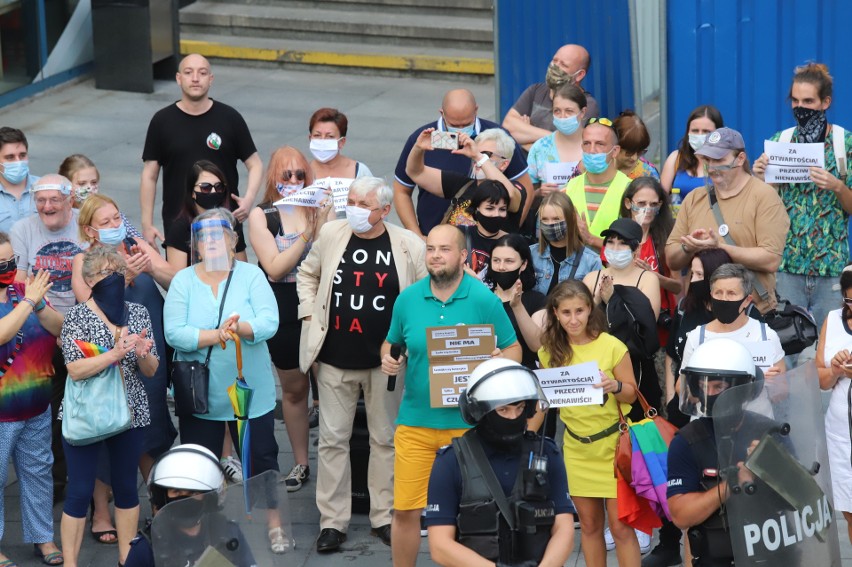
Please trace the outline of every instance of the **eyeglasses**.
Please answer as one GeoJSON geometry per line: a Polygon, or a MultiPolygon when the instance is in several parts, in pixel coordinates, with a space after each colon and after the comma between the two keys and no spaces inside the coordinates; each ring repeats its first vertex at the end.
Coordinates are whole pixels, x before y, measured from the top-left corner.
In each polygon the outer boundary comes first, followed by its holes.
{"type": "Polygon", "coordinates": [[[592,117],[586,122],[586,126],[593,124],[599,124],[607,127],[614,128],[613,122],[605,117],[592,117]]]}
{"type": "Polygon", "coordinates": [[[347,201],[346,205],[350,207],[355,207],[359,208],[373,212],[381,209],[381,207],[374,208],[370,208],[369,206],[358,204],[354,202],[350,201],[347,201]]]}
{"type": "Polygon", "coordinates": [[[290,170],[289,169],[282,172],[282,179],[286,180],[290,180],[294,175],[298,181],[304,181],[306,177],[306,173],[304,169],[290,170]]]}
{"type": "Polygon", "coordinates": [[[737,158],[735,156],[731,163],[726,165],[720,165],[712,166],[705,164],[704,168],[706,172],[719,172],[728,171],[741,166],[735,164],[737,158]]]}
{"type": "Polygon", "coordinates": [[[8,260],[0,261],[0,272],[5,272],[12,266],[16,266],[18,261],[20,257],[19,255],[15,255],[8,260]]]}
{"type": "Polygon", "coordinates": [[[115,269],[106,269],[96,272],[95,272],[94,276],[102,276],[107,277],[115,273],[119,274],[122,276],[126,275],[126,268],[117,268],[115,269]]]}
{"type": "Polygon", "coordinates": [[[485,151],[483,150],[478,153],[485,155],[489,158],[495,157],[500,160],[504,160],[508,159],[504,157],[491,151],[485,151]]]}
{"type": "Polygon", "coordinates": [[[661,205],[661,202],[657,201],[652,202],[640,201],[639,202],[635,201],[631,201],[632,205],[637,208],[647,208],[647,207],[660,209],[661,205]]]}
{"type": "Polygon", "coordinates": [[[61,204],[65,201],[65,197],[52,197],[50,198],[36,198],[35,202],[37,206],[43,206],[49,203],[50,204],[56,206],[61,204]]]}
{"type": "MultiPolygon", "coordinates": [[[[847,305],[852,306],[852,298],[843,297],[843,303],[847,305]]],[[[2,271],[2,265],[0,265],[0,271],[2,271]]]]}
{"type": "Polygon", "coordinates": [[[218,229],[216,230],[201,230],[196,233],[196,239],[199,241],[208,241],[206,240],[217,241],[224,239],[224,230],[218,229]]]}
{"type": "Polygon", "coordinates": [[[194,185],[200,193],[210,193],[214,192],[219,193],[224,191],[225,186],[223,182],[210,183],[208,182],[202,182],[194,185]]]}

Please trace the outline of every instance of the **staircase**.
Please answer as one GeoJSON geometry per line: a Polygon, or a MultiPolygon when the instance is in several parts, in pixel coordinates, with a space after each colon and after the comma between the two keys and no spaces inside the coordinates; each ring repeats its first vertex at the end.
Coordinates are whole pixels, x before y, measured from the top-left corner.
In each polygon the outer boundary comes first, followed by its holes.
{"type": "Polygon", "coordinates": [[[181,53],[199,53],[211,59],[237,61],[241,63],[286,68],[337,70],[341,72],[457,79],[467,81],[487,81],[494,76],[492,0],[234,0],[199,0],[180,10],[181,53]]]}

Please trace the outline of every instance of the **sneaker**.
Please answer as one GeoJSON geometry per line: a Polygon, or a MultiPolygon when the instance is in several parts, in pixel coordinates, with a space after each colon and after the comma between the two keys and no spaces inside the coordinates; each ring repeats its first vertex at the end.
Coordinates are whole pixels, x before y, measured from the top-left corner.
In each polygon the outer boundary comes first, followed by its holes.
{"type": "Polygon", "coordinates": [[[638,530],[635,530],[639,545],[640,549],[640,553],[644,555],[651,550],[651,537],[650,535],[638,530]]]}
{"type": "Polygon", "coordinates": [[[423,537],[427,537],[428,535],[428,531],[425,525],[425,511],[421,514],[420,521],[420,536],[423,537]]]}
{"type": "Polygon", "coordinates": [[[604,532],[604,536],[606,549],[608,551],[615,549],[615,542],[609,527],[607,527],[604,532]]]}
{"type": "Polygon", "coordinates": [[[243,482],[243,473],[241,464],[239,460],[232,456],[228,456],[219,460],[222,468],[229,482],[234,483],[243,482]]]}
{"type": "Polygon", "coordinates": [[[291,469],[289,474],[285,477],[283,481],[288,492],[293,492],[297,491],[301,488],[303,483],[309,479],[310,471],[309,467],[305,465],[297,464],[291,469]]]}
{"type": "Polygon", "coordinates": [[[314,429],[318,427],[319,421],[319,405],[314,405],[309,409],[308,416],[308,420],[309,428],[314,429]]]}
{"type": "Polygon", "coordinates": [[[671,567],[679,565],[682,563],[679,546],[675,548],[661,544],[658,544],[651,553],[645,556],[641,562],[641,567],[671,567]]]}

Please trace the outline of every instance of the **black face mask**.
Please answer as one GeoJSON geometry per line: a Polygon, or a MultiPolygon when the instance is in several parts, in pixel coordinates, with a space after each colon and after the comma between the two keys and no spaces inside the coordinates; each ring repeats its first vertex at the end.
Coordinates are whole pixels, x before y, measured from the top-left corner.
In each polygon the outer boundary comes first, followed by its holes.
{"type": "Polygon", "coordinates": [[[168,516],[178,528],[190,528],[200,523],[205,506],[204,500],[199,499],[188,496],[183,496],[174,498],[166,498],[166,503],[180,502],[181,503],[168,510],[168,516]]]}
{"type": "Polygon", "coordinates": [[[499,272],[492,270],[488,270],[488,278],[503,290],[509,290],[515,283],[518,279],[520,274],[520,268],[514,270],[505,272],[499,272]]]}
{"type": "Polygon", "coordinates": [[[507,453],[518,452],[521,448],[528,417],[526,411],[514,419],[507,419],[498,415],[496,411],[491,411],[485,415],[476,427],[477,431],[484,440],[495,449],[507,453]]]}
{"type": "Polygon", "coordinates": [[[220,192],[204,193],[194,193],[194,201],[203,209],[207,210],[219,207],[223,204],[226,195],[224,191],[220,192]]]}
{"type": "Polygon", "coordinates": [[[822,143],[826,140],[827,121],[824,110],[811,109],[802,107],[795,107],[793,113],[798,127],[797,138],[799,142],[810,143],[822,143]]]}
{"type": "Polygon", "coordinates": [[[114,272],[97,283],[92,287],[92,298],[110,322],[117,326],[126,326],[129,314],[124,298],[125,292],[125,277],[118,272],[114,272]]]}
{"type": "Polygon", "coordinates": [[[743,299],[728,301],[711,298],[711,309],[713,316],[723,324],[731,324],[737,319],[742,311],[741,306],[743,299]]]}
{"type": "Polygon", "coordinates": [[[476,210],[473,216],[474,220],[479,223],[484,231],[489,234],[494,234],[500,231],[503,227],[506,218],[500,216],[492,217],[483,215],[480,211],[476,210]]]}
{"type": "Polygon", "coordinates": [[[689,282],[688,295],[689,295],[699,300],[702,305],[709,299],[710,293],[710,289],[709,282],[703,278],[702,280],[698,280],[689,282]]]}

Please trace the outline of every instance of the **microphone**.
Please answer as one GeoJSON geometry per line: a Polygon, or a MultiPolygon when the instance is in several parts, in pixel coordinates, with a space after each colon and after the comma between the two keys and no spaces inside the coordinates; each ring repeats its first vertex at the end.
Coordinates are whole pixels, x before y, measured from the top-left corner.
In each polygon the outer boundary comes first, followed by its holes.
{"type": "MultiPolygon", "coordinates": [[[[398,361],[405,352],[405,345],[393,344],[391,346],[390,353],[391,357],[398,361]]],[[[388,375],[387,391],[394,391],[395,389],[397,375],[388,375]]]]}

